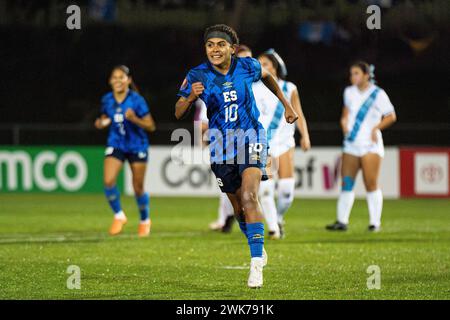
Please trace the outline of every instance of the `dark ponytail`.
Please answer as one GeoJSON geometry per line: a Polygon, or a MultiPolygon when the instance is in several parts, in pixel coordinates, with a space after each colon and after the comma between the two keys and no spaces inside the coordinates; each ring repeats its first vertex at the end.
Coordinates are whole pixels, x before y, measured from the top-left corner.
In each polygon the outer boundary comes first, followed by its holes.
{"type": "Polygon", "coordinates": [[[129,77],[131,78],[130,88],[134,91],[138,93],[139,93],[139,90],[132,77],[130,69],[125,65],[118,65],[114,67],[112,71],[113,73],[115,70],[119,70],[123,72],[129,77]]]}

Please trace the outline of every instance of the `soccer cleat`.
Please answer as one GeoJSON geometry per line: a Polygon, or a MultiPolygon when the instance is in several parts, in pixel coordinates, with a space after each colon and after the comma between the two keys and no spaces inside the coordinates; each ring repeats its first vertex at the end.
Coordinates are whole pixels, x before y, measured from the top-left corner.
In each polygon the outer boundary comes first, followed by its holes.
{"type": "Polygon", "coordinates": [[[263,271],[264,263],[263,258],[252,258],[251,260],[249,277],[248,280],[248,287],[251,288],[261,288],[263,284],[263,271]]]}
{"type": "Polygon", "coordinates": [[[327,230],[332,231],[346,231],[348,227],[347,226],[347,225],[342,223],[338,221],[335,222],[335,223],[327,225],[326,228],[327,230]]]}
{"type": "Polygon", "coordinates": [[[217,221],[219,220],[217,220],[210,223],[209,228],[210,230],[215,231],[221,231],[221,230],[223,227],[224,226],[217,221]]]}
{"type": "Polygon", "coordinates": [[[267,265],[268,261],[268,255],[264,247],[263,250],[263,257],[262,255],[263,263],[263,267],[265,267],[267,265]]]}
{"type": "Polygon", "coordinates": [[[139,223],[138,230],[138,236],[141,237],[146,237],[150,235],[151,225],[151,220],[147,221],[149,222],[143,222],[139,223]]]}
{"type": "Polygon", "coordinates": [[[379,232],[381,231],[381,227],[380,226],[370,225],[369,224],[368,231],[373,232],[379,232]]]}
{"type": "Polygon", "coordinates": [[[233,215],[226,217],[225,224],[222,226],[221,231],[221,232],[226,233],[230,233],[232,231],[232,227],[235,219],[233,215]]]}
{"type": "Polygon", "coordinates": [[[278,232],[276,231],[269,231],[268,236],[269,234],[269,239],[272,240],[277,240],[281,239],[281,235],[279,231],[278,232]]]}
{"type": "Polygon", "coordinates": [[[122,231],[123,227],[127,222],[127,218],[125,217],[125,218],[121,219],[123,218],[117,219],[119,218],[114,218],[111,226],[109,232],[109,234],[113,236],[118,234],[122,231]]]}

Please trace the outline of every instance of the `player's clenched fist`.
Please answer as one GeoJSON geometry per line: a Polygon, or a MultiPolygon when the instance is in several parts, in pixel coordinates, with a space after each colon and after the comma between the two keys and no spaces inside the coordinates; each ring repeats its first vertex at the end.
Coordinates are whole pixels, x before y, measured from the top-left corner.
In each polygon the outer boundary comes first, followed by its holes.
{"type": "Polygon", "coordinates": [[[295,112],[291,106],[289,106],[285,111],[285,118],[287,123],[291,124],[295,122],[298,118],[298,116],[296,112],[295,112]]]}
{"type": "Polygon", "coordinates": [[[128,120],[133,122],[137,117],[137,116],[133,109],[130,108],[126,110],[125,114],[125,118],[128,120]]]}
{"type": "Polygon", "coordinates": [[[202,94],[205,89],[202,83],[200,82],[196,82],[192,84],[190,94],[188,98],[189,102],[193,102],[202,94]]]}

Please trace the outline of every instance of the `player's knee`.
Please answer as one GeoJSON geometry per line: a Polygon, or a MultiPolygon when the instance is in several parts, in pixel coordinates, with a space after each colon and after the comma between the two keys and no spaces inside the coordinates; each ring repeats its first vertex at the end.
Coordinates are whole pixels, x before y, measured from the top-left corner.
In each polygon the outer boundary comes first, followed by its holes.
{"type": "Polygon", "coordinates": [[[103,184],[104,182],[104,187],[109,188],[111,188],[115,186],[116,184],[116,180],[111,178],[104,178],[103,184]]]}
{"type": "Polygon", "coordinates": [[[367,181],[365,184],[366,190],[368,192],[372,192],[377,190],[378,188],[377,181],[375,180],[371,181],[367,181]]]}
{"type": "Polygon", "coordinates": [[[354,187],[354,181],[353,177],[349,176],[344,176],[342,179],[342,191],[352,191],[354,187]]]}

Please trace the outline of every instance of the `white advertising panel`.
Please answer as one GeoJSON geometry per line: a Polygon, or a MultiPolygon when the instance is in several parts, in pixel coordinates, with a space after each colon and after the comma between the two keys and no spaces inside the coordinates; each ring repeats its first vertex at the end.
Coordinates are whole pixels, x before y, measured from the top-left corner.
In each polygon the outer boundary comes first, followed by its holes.
{"type": "MultiPolygon", "coordinates": [[[[217,183],[208,163],[209,153],[207,149],[202,150],[196,149],[175,150],[166,146],[155,146],[150,148],[149,155],[149,163],[145,183],[146,188],[152,195],[169,196],[216,196],[220,193],[217,183]]],[[[296,148],[295,160],[296,197],[315,198],[333,198],[338,195],[340,187],[340,169],[341,149],[336,147],[317,147],[305,153],[296,148]]],[[[386,148],[385,157],[383,161],[379,183],[383,191],[384,196],[388,198],[399,198],[399,157],[397,148],[386,148]]],[[[133,194],[132,186],[131,173],[127,165],[125,172],[125,189],[127,194],[133,194]]],[[[355,189],[357,196],[364,196],[365,192],[361,172],[357,178],[355,189]]]]}
{"type": "Polygon", "coordinates": [[[415,181],[415,194],[423,194],[446,195],[450,192],[448,183],[449,179],[448,167],[449,169],[448,158],[448,154],[444,153],[415,153],[415,181]]]}

